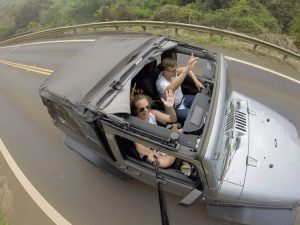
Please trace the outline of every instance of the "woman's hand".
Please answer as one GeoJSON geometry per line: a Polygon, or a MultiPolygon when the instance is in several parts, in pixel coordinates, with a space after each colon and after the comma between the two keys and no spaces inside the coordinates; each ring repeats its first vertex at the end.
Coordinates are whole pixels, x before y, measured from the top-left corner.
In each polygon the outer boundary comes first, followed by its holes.
{"type": "Polygon", "coordinates": [[[174,96],[174,92],[172,90],[168,89],[166,91],[166,100],[162,99],[164,98],[161,99],[163,103],[166,108],[173,108],[175,100],[174,96]]]}
{"type": "Polygon", "coordinates": [[[147,160],[151,163],[153,163],[155,160],[160,158],[161,157],[163,156],[157,151],[156,150],[152,150],[150,154],[148,155],[147,160]]]}

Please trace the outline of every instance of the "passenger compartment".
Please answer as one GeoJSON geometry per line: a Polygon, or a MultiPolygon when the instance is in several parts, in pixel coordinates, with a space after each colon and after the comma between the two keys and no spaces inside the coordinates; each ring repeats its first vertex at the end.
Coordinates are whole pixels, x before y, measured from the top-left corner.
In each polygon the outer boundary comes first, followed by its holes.
{"type": "Polygon", "coordinates": [[[199,94],[196,94],[192,105],[189,111],[189,113],[185,121],[183,128],[183,132],[186,133],[195,133],[199,135],[202,133],[202,128],[204,127],[205,121],[209,108],[210,101],[210,97],[202,93],[197,93],[199,94]]]}

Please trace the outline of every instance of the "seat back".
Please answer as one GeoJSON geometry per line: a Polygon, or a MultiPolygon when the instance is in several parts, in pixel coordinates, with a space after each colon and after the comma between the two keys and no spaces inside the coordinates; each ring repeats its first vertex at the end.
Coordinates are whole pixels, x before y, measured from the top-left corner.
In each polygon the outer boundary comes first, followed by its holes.
{"type": "Polygon", "coordinates": [[[156,81],[159,74],[159,70],[157,70],[156,65],[157,64],[156,60],[153,60],[153,61],[144,66],[144,67],[132,81],[132,88],[134,85],[136,89],[139,90],[139,89],[143,91],[143,94],[150,96],[153,100],[158,100],[159,98],[159,96],[156,89],[156,81]]]}

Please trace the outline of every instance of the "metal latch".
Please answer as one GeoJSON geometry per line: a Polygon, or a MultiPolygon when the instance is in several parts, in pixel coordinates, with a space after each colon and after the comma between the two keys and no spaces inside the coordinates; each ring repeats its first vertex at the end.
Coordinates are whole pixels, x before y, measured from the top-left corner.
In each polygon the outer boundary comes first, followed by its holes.
{"type": "Polygon", "coordinates": [[[123,86],[120,81],[116,81],[114,80],[110,86],[111,87],[116,90],[119,90],[123,88],[123,86]]]}
{"type": "Polygon", "coordinates": [[[168,140],[167,145],[173,148],[176,148],[179,137],[179,134],[176,132],[172,132],[170,135],[169,139],[168,140]]]}

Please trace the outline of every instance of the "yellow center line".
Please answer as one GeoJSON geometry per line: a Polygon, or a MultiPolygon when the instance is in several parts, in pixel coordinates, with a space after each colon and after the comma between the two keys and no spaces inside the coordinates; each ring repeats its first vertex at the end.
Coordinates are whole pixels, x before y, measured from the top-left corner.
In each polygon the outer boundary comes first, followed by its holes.
{"type": "Polygon", "coordinates": [[[50,75],[55,71],[53,70],[47,69],[34,66],[27,65],[13,62],[2,60],[0,60],[0,63],[3,64],[11,66],[16,68],[25,69],[25,70],[49,76],[50,75]]]}

